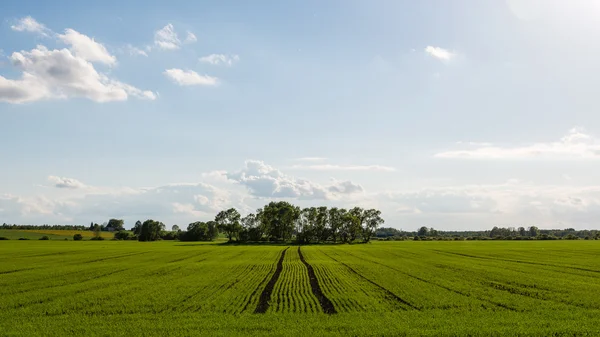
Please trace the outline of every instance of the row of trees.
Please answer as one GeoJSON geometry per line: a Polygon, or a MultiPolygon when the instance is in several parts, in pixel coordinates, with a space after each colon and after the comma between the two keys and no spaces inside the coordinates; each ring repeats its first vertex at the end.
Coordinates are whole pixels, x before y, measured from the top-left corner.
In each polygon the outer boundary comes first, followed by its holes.
{"type": "MultiPolygon", "coordinates": [[[[242,218],[239,212],[233,207],[218,213],[213,221],[190,223],[185,231],[181,230],[177,225],[173,226],[172,231],[167,232],[163,223],[154,220],[138,221],[133,228],[133,237],[141,241],[152,241],[160,239],[178,239],[182,241],[210,241],[218,237],[219,233],[223,233],[231,241],[247,242],[296,240],[300,243],[324,242],[328,241],[339,242],[352,242],[358,240],[369,242],[374,235],[377,228],[384,223],[379,210],[356,207],[348,210],[341,208],[311,207],[302,209],[287,202],[281,201],[271,203],[242,218]]],[[[130,239],[129,233],[119,232],[114,235],[118,239],[130,239]]]]}
{"type": "Polygon", "coordinates": [[[576,230],[572,228],[562,229],[540,229],[536,226],[524,227],[508,227],[504,228],[495,226],[491,230],[483,231],[440,231],[423,226],[416,231],[405,231],[389,227],[378,228],[375,235],[378,239],[393,240],[404,240],[416,238],[423,239],[449,239],[459,238],[477,240],[493,239],[524,240],[582,239],[591,239],[600,240],[600,231],[596,230],[576,230]]]}
{"type": "Polygon", "coordinates": [[[312,207],[302,209],[287,202],[273,202],[242,218],[237,210],[233,208],[219,212],[214,220],[218,229],[224,232],[230,241],[259,241],[263,240],[276,241],[287,241],[294,238],[300,243],[307,243],[333,241],[350,242],[357,240],[368,242],[374,234],[378,226],[384,223],[379,210],[356,207],[348,210],[342,208],[312,207]]]}
{"type": "Polygon", "coordinates": [[[48,224],[42,225],[23,225],[11,224],[3,223],[0,229],[26,230],[84,230],[88,229],[84,226],[78,225],[46,225],[48,224]]]}

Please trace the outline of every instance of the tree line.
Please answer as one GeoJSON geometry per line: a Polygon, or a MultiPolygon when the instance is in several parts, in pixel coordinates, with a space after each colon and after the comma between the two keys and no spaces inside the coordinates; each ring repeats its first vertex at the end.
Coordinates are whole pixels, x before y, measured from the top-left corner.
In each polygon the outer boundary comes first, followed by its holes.
{"type": "Polygon", "coordinates": [[[562,229],[540,229],[536,226],[505,227],[507,228],[495,226],[490,230],[480,231],[440,231],[423,226],[416,231],[404,231],[389,227],[378,228],[374,236],[381,240],[485,240],[557,240],[561,239],[568,240],[575,240],[579,239],[592,240],[600,240],[600,231],[596,230],[576,230],[572,228],[562,229]]]}
{"type": "Polygon", "coordinates": [[[284,201],[270,203],[252,213],[242,217],[238,210],[234,208],[221,211],[210,221],[199,221],[190,223],[184,231],[175,224],[170,231],[166,231],[166,227],[162,222],[150,219],[143,222],[137,221],[133,228],[131,233],[123,231],[115,233],[115,239],[136,239],[140,241],[153,241],[161,239],[177,239],[183,241],[212,241],[221,233],[227,237],[229,242],[283,242],[293,240],[301,244],[331,242],[340,242],[345,243],[358,241],[369,242],[374,235],[377,229],[384,221],[379,210],[356,207],[349,209],[340,208],[316,207],[301,208],[284,201]]]}

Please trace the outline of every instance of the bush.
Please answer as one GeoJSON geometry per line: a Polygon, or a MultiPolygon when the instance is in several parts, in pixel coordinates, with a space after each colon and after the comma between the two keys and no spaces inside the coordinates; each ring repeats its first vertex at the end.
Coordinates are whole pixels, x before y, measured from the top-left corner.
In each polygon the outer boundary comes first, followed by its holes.
{"type": "Polygon", "coordinates": [[[0,240],[9,240],[9,238],[5,237],[0,237],[0,240]]]}
{"type": "Polygon", "coordinates": [[[105,238],[100,236],[97,236],[93,237],[89,240],[96,241],[100,241],[105,240],[105,238]]]}
{"type": "Polygon", "coordinates": [[[22,237],[17,240],[29,240],[31,239],[27,238],[22,237]]]}
{"type": "Polygon", "coordinates": [[[73,237],[73,240],[78,241],[83,240],[83,236],[82,235],[78,233],[79,234],[75,234],[73,237]]]}
{"type": "Polygon", "coordinates": [[[130,239],[130,232],[126,231],[119,231],[115,233],[114,234],[114,239],[119,240],[126,240],[130,239]]]}
{"type": "Polygon", "coordinates": [[[40,240],[49,240],[51,239],[47,236],[43,236],[38,239],[40,240]]]}

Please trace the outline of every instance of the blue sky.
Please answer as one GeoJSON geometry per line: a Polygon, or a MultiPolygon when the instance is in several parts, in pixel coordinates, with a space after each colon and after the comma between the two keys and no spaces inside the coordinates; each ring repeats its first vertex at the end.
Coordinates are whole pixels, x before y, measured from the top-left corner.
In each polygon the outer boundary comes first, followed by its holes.
{"type": "Polygon", "coordinates": [[[600,121],[597,92],[600,82],[600,46],[594,43],[600,36],[600,6],[590,1],[379,1],[244,1],[102,2],[60,1],[51,6],[42,1],[3,1],[0,5],[0,126],[4,138],[0,145],[0,223],[101,223],[111,217],[124,218],[129,227],[138,219],[155,218],[169,225],[209,219],[221,208],[236,207],[246,214],[271,200],[286,200],[300,205],[359,206],[381,208],[387,226],[412,230],[424,225],[444,230],[520,226],[594,228],[600,212],[600,121]]]}

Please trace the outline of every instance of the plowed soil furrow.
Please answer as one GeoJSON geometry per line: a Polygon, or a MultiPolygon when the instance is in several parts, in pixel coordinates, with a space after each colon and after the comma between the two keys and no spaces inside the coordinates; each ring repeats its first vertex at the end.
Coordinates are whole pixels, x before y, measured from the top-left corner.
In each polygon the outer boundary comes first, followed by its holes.
{"type": "Polygon", "coordinates": [[[313,293],[318,300],[322,308],[324,313],[329,314],[336,314],[337,312],[333,304],[323,293],[321,289],[313,268],[309,263],[307,263],[301,251],[301,247],[298,247],[298,252],[301,262],[305,265],[307,269],[311,287],[313,293]]]}
{"type": "Polygon", "coordinates": [[[259,299],[259,302],[254,312],[255,313],[265,313],[269,307],[269,303],[271,298],[271,294],[276,283],[283,269],[283,262],[286,252],[289,246],[282,251],[280,258],[278,262],[277,267],[270,280],[265,287],[259,299]]]}

